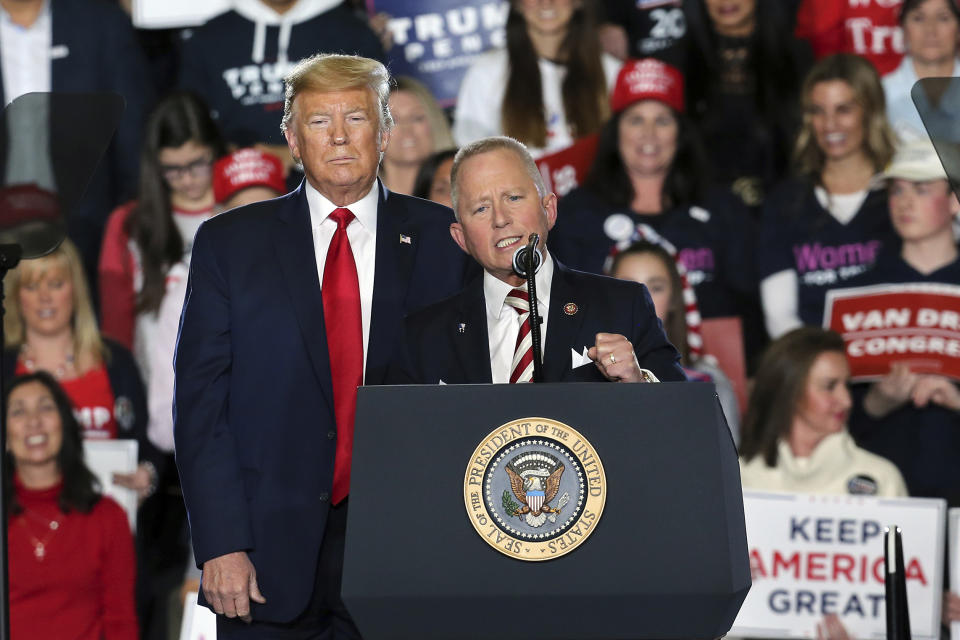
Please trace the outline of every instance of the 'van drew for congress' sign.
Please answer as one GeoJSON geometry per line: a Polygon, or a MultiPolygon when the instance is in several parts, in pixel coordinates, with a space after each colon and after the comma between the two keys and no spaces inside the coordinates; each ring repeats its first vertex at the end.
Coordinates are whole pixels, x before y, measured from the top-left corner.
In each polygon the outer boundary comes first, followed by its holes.
{"type": "Polygon", "coordinates": [[[744,507],[753,584],[730,633],[734,636],[774,638],[816,637],[816,624],[829,614],[838,615],[850,634],[860,639],[885,637],[883,530],[887,525],[898,525],[902,529],[910,619],[914,639],[938,639],[942,586],[945,501],[915,498],[888,499],[854,496],[831,496],[744,491],[744,507]]]}
{"type": "Polygon", "coordinates": [[[882,285],[832,290],[827,293],[823,325],[841,334],[846,344],[847,357],[853,380],[876,379],[888,373],[892,362],[905,362],[913,372],[940,374],[960,380],[960,286],[934,283],[911,283],[913,284],[882,285]]]}

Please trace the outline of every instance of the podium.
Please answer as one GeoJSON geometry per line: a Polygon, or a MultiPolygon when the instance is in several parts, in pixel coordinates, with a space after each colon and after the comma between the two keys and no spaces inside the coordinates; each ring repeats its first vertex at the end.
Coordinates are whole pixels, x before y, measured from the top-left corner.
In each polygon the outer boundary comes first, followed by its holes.
{"type": "MultiPolygon", "coordinates": [[[[711,383],[618,384],[574,383],[560,384],[362,387],[358,395],[342,597],[365,639],[511,639],[718,638],[729,630],[751,584],[737,456],[711,383]],[[499,426],[523,420],[560,422],[581,433],[601,460],[605,477],[605,503],[588,536],[568,554],[526,562],[498,551],[490,541],[473,525],[465,497],[475,451],[499,426]]],[[[575,482],[578,465],[567,462],[566,476],[575,482]]],[[[494,443],[509,446],[509,434],[494,443]]],[[[509,521],[522,524],[522,515],[509,521]]]]}

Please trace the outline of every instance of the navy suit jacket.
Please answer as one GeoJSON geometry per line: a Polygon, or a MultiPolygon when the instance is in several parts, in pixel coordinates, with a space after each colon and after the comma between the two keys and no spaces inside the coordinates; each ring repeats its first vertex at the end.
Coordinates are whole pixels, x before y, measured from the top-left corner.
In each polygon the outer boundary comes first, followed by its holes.
{"type": "MultiPolygon", "coordinates": [[[[216,216],[203,224],[196,236],[175,361],[174,422],[176,453],[198,564],[233,551],[248,551],[267,604],[251,603],[254,619],[279,622],[292,620],[306,608],[313,590],[317,562],[330,502],[337,434],[322,299],[305,191],[302,187],[280,198],[247,206],[216,216]]],[[[465,258],[449,236],[450,208],[390,192],[378,184],[380,192],[377,220],[375,283],[364,383],[381,384],[400,338],[403,316],[460,289],[465,258]]]]}
{"type": "MultiPolygon", "coordinates": [[[[543,356],[544,382],[607,381],[593,362],[573,369],[573,352],[582,355],[584,349],[594,345],[596,333],[620,333],[631,341],[641,367],[651,370],[661,381],[682,381],[686,379],[679,365],[680,355],[668,341],[656,316],[653,303],[645,287],[636,283],[570,270],[555,260],[543,356]],[[564,308],[572,302],[577,310],[571,314],[564,308]]],[[[467,287],[457,295],[412,315],[405,322],[405,347],[397,371],[390,374],[391,382],[419,384],[467,384],[492,382],[482,275],[473,279],[467,287]]]]}

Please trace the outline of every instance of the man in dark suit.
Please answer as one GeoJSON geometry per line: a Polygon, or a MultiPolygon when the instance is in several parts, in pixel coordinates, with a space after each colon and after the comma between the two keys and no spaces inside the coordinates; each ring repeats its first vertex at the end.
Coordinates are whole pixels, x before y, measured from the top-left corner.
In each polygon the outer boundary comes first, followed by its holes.
{"type": "MultiPolygon", "coordinates": [[[[397,375],[390,380],[432,384],[522,382],[532,379],[529,308],[524,280],[513,271],[512,256],[534,231],[545,244],[557,217],[557,197],[546,191],[543,180],[526,147],[511,138],[495,137],[475,142],[458,151],[452,170],[452,195],[457,221],[449,228],[456,243],[485,269],[458,295],[410,316],[406,323],[405,354],[397,375]]],[[[676,350],[667,340],[643,285],[569,270],[552,258],[547,250],[536,276],[544,347],[543,363],[544,381],[604,381],[628,382],[685,380],[676,350]]]]}
{"type": "Polygon", "coordinates": [[[355,56],[323,55],[304,60],[287,75],[283,128],[293,157],[303,164],[306,180],[297,190],[281,198],[246,206],[208,220],[197,233],[176,356],[175,445],[197,562],[203,567],[202,598],[218,615],[218,638],[359,638],[339,596],[357,385],[382,383],[405,314],[451,294],[461,286],[464,260],[446,231],[452,215],[446,207],[386,191],[376,179],[380,158],[388,143],[392,119],[387,106],[389,74],[380,62],[355,56]]]}

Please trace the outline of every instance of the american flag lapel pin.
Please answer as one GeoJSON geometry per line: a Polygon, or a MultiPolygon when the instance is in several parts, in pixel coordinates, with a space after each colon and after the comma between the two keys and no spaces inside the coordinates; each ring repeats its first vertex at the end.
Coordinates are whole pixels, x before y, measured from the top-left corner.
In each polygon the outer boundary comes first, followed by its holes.
{"type": "Polygon", "coordinates": [[[400,243],[403,244],[412,245],[411,237],[407,235],[401,233],[400,236],[400,243]]]}
{"type": "Polygon", "coordinates": [[[466,325],[467,327],[466,323],[458,323],[458,332],[462,334],[465,333],[466,325]]]}

